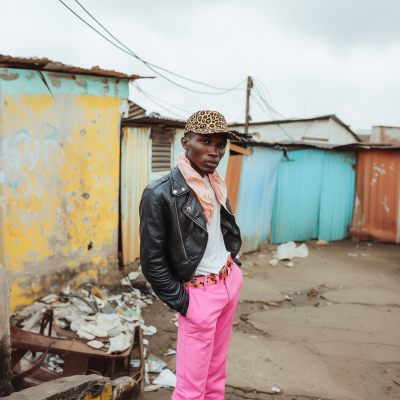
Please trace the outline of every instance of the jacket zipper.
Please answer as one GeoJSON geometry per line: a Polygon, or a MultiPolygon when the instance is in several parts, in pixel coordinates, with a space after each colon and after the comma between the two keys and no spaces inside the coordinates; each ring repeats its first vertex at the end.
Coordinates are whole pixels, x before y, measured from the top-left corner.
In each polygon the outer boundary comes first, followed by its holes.
{"type": "Polygon", "coordinates": [[[187,255],[183,240],[183,238],[180,225],[178,214],[177,208],[176,201],[174,202],[176,214],[178,225],[180,235],[181,239],[181,241],[185,256],[186,261],[187,259],[187,255]]]}

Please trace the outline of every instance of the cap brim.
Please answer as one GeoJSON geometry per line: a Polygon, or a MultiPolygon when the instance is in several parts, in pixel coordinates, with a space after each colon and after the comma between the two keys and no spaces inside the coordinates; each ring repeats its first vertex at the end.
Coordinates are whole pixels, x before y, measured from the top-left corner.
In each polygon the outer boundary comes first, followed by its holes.
{"type": "MultiPolygon", "coordinates": [[[[233,133],[228,131],[218,130],[210,132],[208,131],[204,131],[200,129],[199,130],[195,130],[191,132],[197,133],[202,135],[206,135],[218,133],[225,133],[227,134],[227,138],[233,141],[241,141],[241,140],[237,135],[233,133]]],[[[185,132],[184,135],[185,135],[190,132],[185,132]]]]}

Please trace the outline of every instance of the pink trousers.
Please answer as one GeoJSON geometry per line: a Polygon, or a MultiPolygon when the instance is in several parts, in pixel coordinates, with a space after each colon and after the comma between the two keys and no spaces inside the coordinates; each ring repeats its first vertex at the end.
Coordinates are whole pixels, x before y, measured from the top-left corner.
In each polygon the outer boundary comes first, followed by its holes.
{"type": "Polygon", "coordinates": [[[234,263],[229,275],[224,279],[212,285],[198,288],[186,288],[189,295],[189,305],[186,317],[182,317],[179,313],[178,322],[179,326],[177,348],[177,363],[176,367],[177,385],[172,397],[173,400],[223,400],[225,395],[226,366],[227,356],[233,321],[243,280],[241,269],[234,263]]]}

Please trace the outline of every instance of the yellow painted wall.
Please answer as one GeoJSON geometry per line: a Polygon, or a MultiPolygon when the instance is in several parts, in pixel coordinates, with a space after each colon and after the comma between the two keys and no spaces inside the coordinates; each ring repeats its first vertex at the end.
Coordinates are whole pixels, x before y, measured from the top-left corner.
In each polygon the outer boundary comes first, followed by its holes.
{"type": "Polygon", "coordinates": [[[70,280],[76,286],[89,279],[101,280],[117,269],[119,203],[119,174],[120,156],[119,133],[120,119],[117,105],[128,96],[127,82],[104,78],[44,73],[50,92],[36,71],[0,69],[0,145],[0,260],[13,280],[11,298],[11,311],[28,304],[44,294],[66,287],[70,280]]]}

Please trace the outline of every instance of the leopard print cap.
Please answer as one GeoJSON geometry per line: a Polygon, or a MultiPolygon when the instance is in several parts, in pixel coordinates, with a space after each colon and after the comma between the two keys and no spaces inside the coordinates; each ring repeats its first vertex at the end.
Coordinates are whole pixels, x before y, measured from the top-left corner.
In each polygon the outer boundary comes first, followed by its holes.
{"type": "Polygon", "coordinates": [[[228,139],[235,141],[242,141],[239,137],[231,132],[229,132],[226,121],[223,115],[218,112],[214,111],[203,110],[195,113],[189,118],[186,124],[184,132],[185,135],[190,132],[193,132],[201,134],[210,134],[222,132],[227,134],[228,139]]]}

